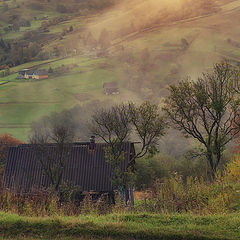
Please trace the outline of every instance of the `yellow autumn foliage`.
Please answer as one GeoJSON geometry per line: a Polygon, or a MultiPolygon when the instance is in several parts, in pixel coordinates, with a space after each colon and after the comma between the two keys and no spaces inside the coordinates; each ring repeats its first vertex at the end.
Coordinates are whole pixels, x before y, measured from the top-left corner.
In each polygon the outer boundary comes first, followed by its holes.
{"type": "Polygon", "coordinates": [[[228,163],[224,172],[223,176],[223,180],[227,181],[225,182],[236,183],[240,183],[240,154],[236,154],[238,155],[235,155],[232,161],[228,163]]]}

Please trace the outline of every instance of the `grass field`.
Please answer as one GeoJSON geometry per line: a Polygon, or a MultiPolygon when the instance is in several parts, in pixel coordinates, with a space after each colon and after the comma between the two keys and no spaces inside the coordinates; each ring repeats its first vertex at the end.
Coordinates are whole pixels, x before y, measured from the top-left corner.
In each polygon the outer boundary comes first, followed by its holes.
{"type": "MultiPolygon", "coordinates": [[[[107,100],[112,97],[105,96],[103,93],[103,83],[114,81],[118,81],[121,89],[121,94],[115,97],[115,101],[118,102],[122,100],[129,93],[124,88],[118,75],[119,71],[115,72],[111,66],[107,69],[101,68],[101,64],[108,63],[109,59],[92,59],[84,57],[77,57],[73,58],[69,58],[50,63],[40,62],[41,66],[41,69],[56,68],[63,65],[76,64],[78,66],[71,70],[70,72],[58,75],[50,75],[49,79],[40,81],[24,81],[16,80],[17,73],[6,77],[1,81],[10,81],[8,84],[0,86],[0,94],[1,98],[0,103],[1,108],[0,111],[0,132],[8,132],[21,140],[25,141],[27,137],[26,132],[32,122],[44,115],[48,115],[53,111],[60,111],[66,108],[70,108],[78,104],[82,104],[91,100],[107,100]],[[88,97],[81,98],[81,94],[88,97]]],[[[24,67],[29,67],[29,64],[25,64],[24,67]]],[[[13,70],[18,70],[19,66],[13,70]]]]}
{"type": "MultiPolygon", "coordinates": [[[[69,20],[49,27],[50,33],[61,33],[64,27],[68,28],[72,25],[74,29],[73,33],[68,34],[61,39],[57,39],[46,43],[42,48],[47,51],[55,46],[65,45],[69,47],[74,46],[80,47],[82,53],[76,56],[68,56],[63,59],[52,59],[41,61],[35,61],[11,68],[11,72],[16,72],[21,69],[37,66],[41,69],[58,68],[64,65],[77,65],[68,72],[60,74],[51,74],[48,80],[34,82],[16,80],[16,73],[0,79],[0,81],[11,81],[5,85],[0,85],[0,133],[7,132],[25,142],[31,122],[43,115],[47,115],[54,111],[58,111],[94,100],[109,100],[113,102],[119,102],[131,100],[138,101],[149,99],[149,95],[153,97],[155,102],[160,102],[163,96],[167,94],[166,88],[168,84],[176,82],[180,79],[190,76],[195,79],[204,71],[209,70],[215,62],[225,59],[230,59],[235,63],[240,63],[240,49],[237,44],[240,36],[239,32],[240,28],[236,23],[240,17],[240,0],[235,0],[221,5],[222,10],[212,14],[166,24],[156,24],[149,28],[122,36],[120,35],[113,40],[108,50],[110,54],[105,57],[96,57],[96,51],[81,45],[80,37],[90,31],[97,42],[100,30],[98,26],[104,27],[104,23],[113,16],[114,12],[110,12],[106,14],[97,14],[91,17],[73,16],[69,20]],[[104,82],[118,81],[121,93],[117,96],[104,96],[102,86],[104,82]],[[145,64],[142,56],[143,50],[148,48],[150,69],[141,74],[140,66],[145,64]],[[132,62],[116,61],[121,54],[132,57],[132,62]],[[182,38],[190,44],[184,49],[182,45],[182,38]]],[[[36,14],[39,18],[47,14],[50,19],[59,15],[52,6],[48,8],[46,13],[39,9],[31,11],[26,6],[22,6],[27,17],[32,19],[36,14]]],[[[13,32],[3,35],[4,38],[18,38],[26,29],[21,27],[20,32],[13,32]]],[[[31,29],[36,30],[41,25],[41,21],[35,19],[31,21],[31,29]]],[[[15,2],[8,3],[12,14],[20,10],[14,8],[15,2]]],[[[120,31],[109,26],[114,31],[120,31]]],[[[0,15],[0,23],[5,26],[2,22],[0,15]]],[[[121,15],[122,11],[116,12],[121,15]]]]}
{"type": "Polygon", "coordinates": [[[240,240],[240,230],[239,232],[240,221],[239,214],[211,216],[177,215],[162,215],[140,214],[115,214],[103,216],[95,216],[91,215],[75,217],[64,217],[44,218],[37,218],[21,217],[16,215],[4,213],[0,213],[0,228],[1,226],[0,237],[4,239],[80,239],[110,239],[170,239],[174,240],[179,239],[197,240],[228,239],[240,240]]]}

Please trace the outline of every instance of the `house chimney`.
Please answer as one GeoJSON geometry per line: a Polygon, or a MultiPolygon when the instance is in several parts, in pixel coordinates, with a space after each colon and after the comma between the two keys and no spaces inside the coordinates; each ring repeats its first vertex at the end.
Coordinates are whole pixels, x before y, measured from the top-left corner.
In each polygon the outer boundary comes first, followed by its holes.
{"type": "Polygon", "coordinates": [[[91,136],[90,139],[89,150],[94,150],[95,148],[95,136],[91,136]]]}

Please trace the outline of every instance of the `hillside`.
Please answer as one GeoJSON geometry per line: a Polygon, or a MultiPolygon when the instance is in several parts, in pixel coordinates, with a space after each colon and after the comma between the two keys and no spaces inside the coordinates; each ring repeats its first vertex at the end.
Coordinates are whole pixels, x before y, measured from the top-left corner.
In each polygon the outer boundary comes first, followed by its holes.
{"type": "Polygon", "coordinates": [[[160,104],[161,100],[167,93],[166,88],[168,84],[173,83],[187,76],[195,78],[208,69],[216,62],[222,59],[229,59],[232,64],[240,65],[240,27],[238,23],[240,19],[240,0],[228,0],[210,1],[206,0],[196,1],[175,0],[172,5],[165,1],[124,1],[120,5],[113,1],[106,1],[99,3],[99,1],[68,1],[67,5],[63,1],[11,0],[0,2],[0,67],[4,70],[0,71],[0,83],[7,83],[0,86],[0,132],[7,132],[22,140],[26,140],[31,122],[53,111],[60,111],[66,108],[71,108],[78,104],[86,104],[95,101],[116,102],[132,100],[137,101],[152,100],[160,104]],[[24,81],[17,78],[17,71],[24,68],[32,68],[45,69],[49,71],[49,79],[38,81],[24,81]],[[120,95],[107,96],[103,94],[103,83],[117,81],[120,89],[120,95]]]}

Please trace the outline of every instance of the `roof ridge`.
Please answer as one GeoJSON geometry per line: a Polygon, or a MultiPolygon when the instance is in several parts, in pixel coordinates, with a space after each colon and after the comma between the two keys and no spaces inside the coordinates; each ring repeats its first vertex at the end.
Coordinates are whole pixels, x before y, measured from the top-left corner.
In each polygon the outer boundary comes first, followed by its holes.
{"type": "MultiPolygon", "coordinates": [[[[76,142],[72,143],[73,145],[73,147],[80,146],[86,146],[90,145],[90,142],[76,142]]],[[[15,148],[24,147],[30,147],[35,145],[39,145],[37,144],[32,144],[26,143],[28,144],[22,144],[15,146],[10,146],[13,147],[17,147],[15,148]]],[[[103,142],[96,142],[95,145],[106,145],[109,143],[103,142]]],[[[41,144],[44,145],[51,146],[55,146],[58,144],[56,143],[47,143],[45,144],[41,144]]],[[[125,144],[133,144],[137,142],[127,141],[122,143],[125,144]]]]}

